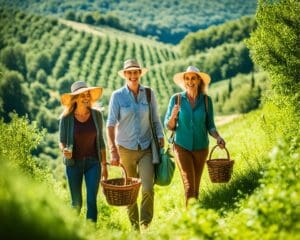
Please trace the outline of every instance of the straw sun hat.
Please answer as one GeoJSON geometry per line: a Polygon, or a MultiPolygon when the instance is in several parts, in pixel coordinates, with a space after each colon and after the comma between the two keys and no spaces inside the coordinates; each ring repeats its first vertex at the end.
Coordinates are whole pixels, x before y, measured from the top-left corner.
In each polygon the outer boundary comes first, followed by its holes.
{"type": "Polygon", "coordinates": [[[210,83],[211,78],[210,77],[207,73],[202,72],[201,73],[199,69],[193,66],[188,66],[188,67],[185,72],[182,72],[175,74],[173,78],[174,82],[184,90],[185,90],[184,78],[184,74],[189,73],[196,73],[202,80],[206,88],[207,88],[209,83],[210,83]]]}
{"type": "Polygon", "coordinates": [[[61,96],[61,103],[66,106],[68,106],[71,102],[73,96],[80,94],[84,92],[89,91],[91,96],[91,102],[93,103],[97,101],[102,95],[103,89],[100,87],[88,87],[84,81],[75,81],[71,86],[71,93],[66,93],[61,96]]]}
{"type": "Polygon", "coordinates": [[[121,77],[126,79],[125,74],[124,76],[124,71],[131,70],[141,70],[141,77],[149,70],[146,68],[142,68],[138,62],[136,61],[138,60],[133,59],[129,59],[124,62],[123,69],[119,71],[118,72],[119,76],[121,76],[121,77]]]}

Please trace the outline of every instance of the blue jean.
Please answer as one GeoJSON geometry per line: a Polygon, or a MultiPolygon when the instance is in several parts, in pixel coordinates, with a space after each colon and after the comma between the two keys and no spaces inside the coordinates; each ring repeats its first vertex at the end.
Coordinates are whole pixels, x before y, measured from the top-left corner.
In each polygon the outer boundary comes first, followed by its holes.
{"type": "Polygon", "coordinates": [[[82,206],[82,185],[83,177],[84,175],[86,185],[87,213],[86,218],[91,220],[95,222],[97,221],[97,195],[99,186],[99,182],[101,177],[101,167],[100,163],[97,159],[93,158],[86,158],[82,160],[75,160],[74,166],[66,166],[66,173],[69,185],[70,193],[71,193],[72,207],[76,209],[79,214],[82,206]]]}

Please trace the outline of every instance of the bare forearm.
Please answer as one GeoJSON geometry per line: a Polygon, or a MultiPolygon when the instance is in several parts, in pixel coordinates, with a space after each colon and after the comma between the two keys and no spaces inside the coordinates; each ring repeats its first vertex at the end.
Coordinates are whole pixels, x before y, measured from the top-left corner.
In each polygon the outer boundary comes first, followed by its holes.
{"type": "Polygon", "coordinates": [[[169,122],[168,122],[167,126],[169,130],[173,130],[175,128],[176,124],[176,119],[174,118],[170,118],[169,122]]]}
{"type": "Polygon", "coordinates": [[[101,162],[102,164],[106,164],[106,151],[107,150],[103,149],[101,151],[101,162]]]}
{"type": "Polygon", "coordinates": [[[107,133],[108,145],[110,149],[111,150],[116,148],[115,137],[115,127],[108,127],[107,129],[107,133]]]}
{"type": "Polygon", "coordinates": [[[215,131],[209,132],[210,135],[216,139],[221,136],[219,134],[215,129],[215,131]]]}

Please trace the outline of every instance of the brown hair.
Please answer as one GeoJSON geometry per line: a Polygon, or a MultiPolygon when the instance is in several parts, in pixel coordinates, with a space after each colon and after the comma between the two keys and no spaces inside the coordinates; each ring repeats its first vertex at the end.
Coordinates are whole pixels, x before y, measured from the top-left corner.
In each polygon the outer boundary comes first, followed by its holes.
{"type": "Polygon", "coordinates": [[[63,117],[68,115],[76,109],[77,105],[76,101],[74,101],[78,98],[79,94],[77,95],[72,96],[71,100],[69,105],[65,105],[64,108],[64,109],[60,117],[63,117]]]}

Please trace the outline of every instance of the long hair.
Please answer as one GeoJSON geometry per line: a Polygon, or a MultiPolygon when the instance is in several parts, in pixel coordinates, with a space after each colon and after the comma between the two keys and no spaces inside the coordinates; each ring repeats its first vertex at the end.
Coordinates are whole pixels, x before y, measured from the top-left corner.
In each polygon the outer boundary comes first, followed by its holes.
{"type": "Polygon", "coordinates": [[[203,79],[199,76],[198,77],[200,81],[200,84],[198,86],[198,93],[200,93],[207,94],[208,88],[208,86],[204,84],[204,83],[203,79]]]}
{"type": "Polygon", "coordinates": [[[70,103],[70,104],[64,106],[64,109],[61,115],[60,114],[60,118],[61,118],[68,115],[72,112],[74,112],[77,106],[77,104],[75,100],[77,99],[79,95],[76,95],[72,96],[70,103]]]}

